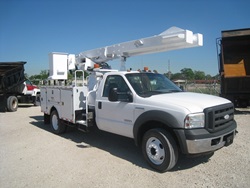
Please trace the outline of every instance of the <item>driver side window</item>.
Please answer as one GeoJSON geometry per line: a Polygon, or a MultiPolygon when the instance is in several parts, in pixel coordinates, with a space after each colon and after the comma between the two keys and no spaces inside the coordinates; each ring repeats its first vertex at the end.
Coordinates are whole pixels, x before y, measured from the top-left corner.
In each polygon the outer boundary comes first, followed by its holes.
{"type": "Polygon", "coordinates": [[[108,97],[109,93],[109,91],[113,88],[117,88],[117,91],[120,92],[129,92],[130,90],[126,83],[122,77],[118,75],[111,75],[109,76],[108,76],[105,82],[103,93],[103,97],[108,97]]]}

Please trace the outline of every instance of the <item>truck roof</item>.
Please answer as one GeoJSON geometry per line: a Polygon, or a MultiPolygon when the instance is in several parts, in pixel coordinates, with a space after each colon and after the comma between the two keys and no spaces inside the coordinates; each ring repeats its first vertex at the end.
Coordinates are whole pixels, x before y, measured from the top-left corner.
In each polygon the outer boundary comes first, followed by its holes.
{"type": "Polygon", "coordinates": [[[105,74],[110,75],[119,75],[134,74],[139,74],[137,73],[146,74],[155,74],[158,72],[148,71],[114,71],[110,72],[106,72],[105,74]]]}
{"type": "Polygon", "coordinates": [[[131,72],[127,71],[121,71],[113,70],[115,71],[110,71],[104,72],[105,74],[110,75],[124,75],[130,73],[140,73],[137,71],[129,71],[131,72]]]}

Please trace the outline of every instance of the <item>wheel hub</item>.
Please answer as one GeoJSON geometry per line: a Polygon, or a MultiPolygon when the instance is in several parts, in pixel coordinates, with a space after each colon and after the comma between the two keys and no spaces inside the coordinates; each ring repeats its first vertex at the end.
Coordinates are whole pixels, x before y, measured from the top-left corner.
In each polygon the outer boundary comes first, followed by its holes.
{"type": "Polygon", "coordinates": [[[156,155],[157,153],[156,149],[152,147],[151,149],[151,153],[152,155],[156,155]]]}
{"type": "Polygon", "coordinates": [[[13,108],[16,108],[17,106],[17,101],[14,100],[12,103],[13,108]]]}
{"type": "Polygon", "coordinates": [[[159,165],[164,161],[165,157],[165,151],[163,146],[160,140],[154,137],[149,138],[146,144],[146,149],[148,158],[152,161],[150,162],[152,162],[157,165],[159,165]]]}

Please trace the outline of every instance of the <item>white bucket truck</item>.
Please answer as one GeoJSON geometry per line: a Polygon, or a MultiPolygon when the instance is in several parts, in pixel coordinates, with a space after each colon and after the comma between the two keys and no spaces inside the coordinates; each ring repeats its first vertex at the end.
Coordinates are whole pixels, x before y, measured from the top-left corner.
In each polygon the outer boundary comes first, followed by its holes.
{"type": "Polygon", "coordinates": [[[229,100],[215,96],[188,92],[184,92],[170,81],[164,75],[147,71],[125,71],[125,62],[127,58],[132,56],[185,48],[199,46],[203,45],[201,34],[195,34],[191,31],[173,27],[158,35],[83,52],[76,56],[71,54],[59,53],[50,53],[50,79],[58,81],[59,85],[41,87],[41,109],[44,114],[44,123],[50,123],[54,133],[59,134],[64,132],[67,125],[76,126],[81,130],[85,131],[91,126],[96,126],[101,130],[128,137],[134,139],[136,145],[141,147],[144,157],[151,167],[158,171],[162,172],[172,169],[177,162],[179,152],[186,154],[200,154],[212,152],[232,143],[236,133],[236,123],[234,119],[234,106],[229,100]],[[90,72],[89,77],[81,83],[76,80],[73,86],[63,86],[62,81],[67,79],[67,71],[76,68],[90,72]],[[106,62],[120,57],[122,71],[111,70],[106,62]],[[98,63],[99,68],[95,67],[98,63]]]}

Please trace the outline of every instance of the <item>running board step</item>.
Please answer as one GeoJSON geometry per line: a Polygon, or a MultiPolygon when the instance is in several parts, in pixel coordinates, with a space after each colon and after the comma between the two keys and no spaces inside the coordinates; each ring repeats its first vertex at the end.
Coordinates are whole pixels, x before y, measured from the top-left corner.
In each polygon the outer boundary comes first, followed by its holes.
{"type": "Polygon", "coordinates": [[[87,124],[88,123],[84,120],[80,120],[76,121],[77,124],[84,125],[86,126],[87,124]]]}
{"type": "Polygon", "coordinates": [[[86,121],[84,120],[79,120],[75,122],[77,123],[75,124],[78,124],[78,130],[85,132],[89,132],[86,121]]]}

